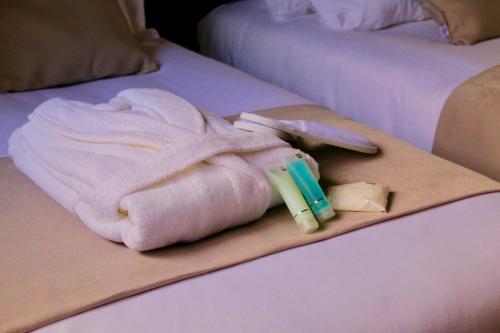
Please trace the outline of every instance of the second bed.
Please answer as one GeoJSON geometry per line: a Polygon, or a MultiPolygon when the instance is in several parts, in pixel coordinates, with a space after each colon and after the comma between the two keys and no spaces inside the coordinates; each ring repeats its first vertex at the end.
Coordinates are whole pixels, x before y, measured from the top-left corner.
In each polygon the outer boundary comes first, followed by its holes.
{"type": "Polygon", "coordinates": [[[444,125],[442,112],[453,91],[467,80],[495,66],[500,64],[500,37],[471,46],[458,46],[450,44],[440,36],[438,26],[431,20],[403,24],[378,31],[330,31],[321,25],[317,15],[307,15],[290,20],[277,22],[270,17],[263,0],[244,0],[220,6],[203,19],[199,26],[200,47],[203,53],[251,74],[263,80],[285,88],[323,105],[343,115],[384,131],[429,151],[485,174],[498,180],[500,176],[500,152],[497,148],[500,144],[500,118],[493,102],[493,111],[474,111],[485,100],[480,92],[477,101],[468,96],[467,105],[460,99],[454,105],[464,105],[464,126],[453,125],[438,132],[438,124],[444,125]],[[473,123],[478,124],[476,130],[469,127],[473,123]]]}

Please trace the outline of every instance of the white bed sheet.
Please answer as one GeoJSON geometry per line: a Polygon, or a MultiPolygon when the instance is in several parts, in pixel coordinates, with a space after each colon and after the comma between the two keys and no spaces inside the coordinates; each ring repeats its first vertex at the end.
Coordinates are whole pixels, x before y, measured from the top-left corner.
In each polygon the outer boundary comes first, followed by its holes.
{"type": "Polygon", "coordinates": [[[339,113],[387,132],[414,144],[428,151],[432,148],[437,123],[444,103],[452,90],[465,80],[482,71],[500,63],[500,38],[471,46],[453,46],[440,37],[437,25],[431,20],[405,24],[375,32],[344,31],[340,32],[329,31],[321,25],[316,15],[310,15],[285,22],[277,22],[271,19],[260,0],[247,0],[221,6],[208,15],[199,25],[200,45],[204,54],[231,65],[264,80],[285,88],[332,109],[339,113]]]}
{"type": "Polygon", "coordinates": [[[500,223],[500,192],[472,198],[413,214],[324,241],[279,253],[163,287],[88,311],[40,329],[40,333],[77,332],[177,332],[252,333],[256,332],[291,333],[315,332],[432,333],[491,333],[500,331],[500,243],[500,223]]]}
{"type": "MultiPolygon", "coordinates": [[[[493,331],[500,328],[500,268],[497,264],[500,260],[500,192],[476,197],[413,214],[314,244],[267,256],[263,258],[160,288],[94,309],[39,329],[38,332],[152,332],[157,331],[182,332],[468,332],[480,329],[493,331]]],[[[17,122],[22,122],[32,107],[48,97],[61,96],[95,102],[106,100],[121,89],[138,86],[167,88],[212,111],[226,114],[260,108],[308,102],[302,98],[183,49],[173,44],[166,44],[158,53],[163,66],[161,73],[135,77],[125,77],[63,88],[0,96],[0,122],[2,129],[11,131],[4,120],[17,113],[24,115],[17,122]]]]}

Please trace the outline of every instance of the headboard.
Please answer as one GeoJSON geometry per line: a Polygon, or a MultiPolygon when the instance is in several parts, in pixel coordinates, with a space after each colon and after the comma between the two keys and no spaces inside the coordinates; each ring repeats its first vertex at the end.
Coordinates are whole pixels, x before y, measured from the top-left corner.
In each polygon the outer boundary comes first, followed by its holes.
{"type": "Polygon", "coordinates": [[[231,0],[215,0],[193,1],[177,1],[173,5],[171,1],[151,0],[145,0],[146,23],[147,27],[151,27],[157,29],[161,36],[185,47],[196,51],[198,50],[197,33],[197,25],[200,20],[214,8],[224,3],[231,2],[231,0]]]}

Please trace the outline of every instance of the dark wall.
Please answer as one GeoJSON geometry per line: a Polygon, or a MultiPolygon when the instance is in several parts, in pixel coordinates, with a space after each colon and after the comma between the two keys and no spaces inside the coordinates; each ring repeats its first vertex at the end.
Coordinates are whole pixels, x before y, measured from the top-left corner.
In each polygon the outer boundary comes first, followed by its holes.
{"type": "Polygon", "coordinates": [[[207,14],[213,9],[219,5],[224,3],[231,2],[231,0],[212,0],[190,1],[183,0],[179,1],[165,0],[145,0],[146,22],[147,27],[152,27],[158,30],[161,36],[169,40],[188,48],[196,51],[198,50],[197,33],[197,23],[207,14]]]}

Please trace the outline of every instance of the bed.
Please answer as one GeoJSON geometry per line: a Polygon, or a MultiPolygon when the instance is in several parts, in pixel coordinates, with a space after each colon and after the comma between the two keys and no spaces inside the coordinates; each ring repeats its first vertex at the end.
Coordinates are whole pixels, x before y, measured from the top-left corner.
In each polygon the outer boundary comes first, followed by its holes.
{"type": "MultiPolygon", "coordinates": [[[[500,327],[500,269],[497,263],[500,258],[500,226],[497,219],[500,214],[500,192],[472,197],[404,216],[354,232],[281,252],[150,290],[110,303],[104,299],[100,306],[52,323],[44,323],[38,332],[98,332],[119,331],[126,332],[167,330],[177,332],[253,332],[260,331],[281,332],[328,331],[351,332],[367,331],[384,332],[496,332],[500,327]]],[[[159,72],[106,79],[63,87],[0,95],[0,157],[7,157],[7,139],[14,129],[26,122],[26,117],[40,103],[55,96],[95,103],[104,102],[121,90],[132,87],[167,89],[201,107],[222,116],[284,106],[311,104],[307,99],[259,80],[228,66],[187,50],[171,42],[163,42],[154,48],[154,57],[161,65],[159,72]]],[[[0,307],[11,307],[0,298],[0,307]]],[[[25,305],[31,304],[28,296],[25,305]]]]}
{"type": "MultiPolygon", "coordinates": [[[[401,24],[378,31],[330,31],[321,25],[317,15],[307,15],[286,21],[276,21],[271,18],[263,0],[246,0],[223,5],[211,12],[199,24],[200,47],[204,54],[233,66],[266,81],[295,92],[346,116],[387,132],[430,152],[434,149],[439,155],[498,179],[498,160],[494,161],[495,165],[488,168],[475,165],[473,159],[481,159],[477,156],[467,161],[461,159],[459,150],[451,154],[452,147],[445,152],[436,146],[438,126],[443,108],[450,95],[459,85],[478,74],[500,63],[500,39],[496,38],[471,46],[456,46],[449,43],[440,36],[437,25],[431,20],[401,24]]],[[[481,134],[459,132],[452,136],[474,136],[468,142],[480,140],[481,134]]],[[[488,151],[489,156],[499,156],[499,151],[488,151]]],[[[498,136],[490,144],[498,145],[498,136]]],[[[498,120],[490,120],[495,122],[498,133],[498,120]]]]}
{"type": "MultiPolygon", "coordinates": [[[[499,328],[500,294],[498,261],[500,252],[498,240],[500,229],[498,222],[500,193],[493,193],[459,201],[406,216],[342,236],[280,253],[159,288],[87,311],[41,328],[38,332],[124,331],[167,329],[178,332],[206,331],[213,332],[239,331],[244,332],[266,331],[281,332],[326,331],[353,332],[357,331],[456,332],[493,332],[499,328]]],[[[12,130],[24,122],[34,106],[47,98],[59,96],[95,102],[103,101],[125,87],[159,87],[168,89],[219,115],[226,115],[275,106],[311,103],[301,97],[253,78],[227,66],[201,56],[172,43],[166,43],[157,49],[156,57],[163,66],[158,73],[102,80],[73,86],[22,93],[9,93],[0,96],[2,151],[4,157],[7,137],[12,130]]]]}

